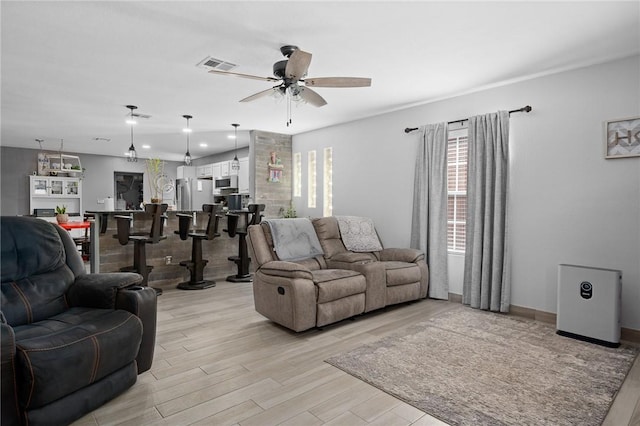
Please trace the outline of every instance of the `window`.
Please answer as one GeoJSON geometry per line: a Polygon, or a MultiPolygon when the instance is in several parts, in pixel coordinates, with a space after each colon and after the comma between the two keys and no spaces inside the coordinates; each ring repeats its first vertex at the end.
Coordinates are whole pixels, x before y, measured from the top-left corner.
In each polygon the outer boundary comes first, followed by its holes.
{"type": "Polygon", "coordinates": [[[448,190],[447,220],[448,240],[448,251],[456,253],[464,253],[465,249],[466,224],[467,180],[467,156],[468,150],[467,133],[467,129],[449,132],[447,162],[448,168],[447,172],[448,190]]]}
{"type": "Polygon", "coordinates": [[[327,217],[332,215],[332,148],[328,147],[324,149],[324,162],[323,185],[323,216],[327,217]]]}
{"type": "Polygon", "coordinates": [[[293,154],[293,197],[301,197],[302,185],[302,165],[301,154],[302,153],[298,152],[293,154]]]}
{"type": "Polygon", "coordinates": [[[308,151],[308,208],[316,208],[316,150],[308,151]]]}

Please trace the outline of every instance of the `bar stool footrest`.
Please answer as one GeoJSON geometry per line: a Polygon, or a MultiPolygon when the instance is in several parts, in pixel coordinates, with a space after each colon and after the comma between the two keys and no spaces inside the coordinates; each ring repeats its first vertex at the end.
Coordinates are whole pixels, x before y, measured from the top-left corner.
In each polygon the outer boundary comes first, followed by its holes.
{"type": "Polygon", "coordinates": [[[216,285],[215,281],[211,280],[206,280],[202,281],[193,283],[189,281],[181,282],[177,287],[178,289],[187,290],[202,290],[208,288],[215,287],[216,285]]]}
{"type": "Polygon", "coordinates": [[[233,282],[251,282],[253,281],[253,277],[252,273],[247,275],[243,275],[237,276],[239,275],[233,275],[227,276],[226,281],[233,282]]]}

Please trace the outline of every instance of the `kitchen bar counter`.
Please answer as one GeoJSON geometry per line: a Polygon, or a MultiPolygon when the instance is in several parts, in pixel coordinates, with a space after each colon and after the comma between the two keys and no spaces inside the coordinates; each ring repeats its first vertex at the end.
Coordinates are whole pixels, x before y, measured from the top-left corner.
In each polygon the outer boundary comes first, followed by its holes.
{"type": "MultiPolygon", "coordinates": [[[[133,241],[123,247],[114,236],[117,234],[116,215],[133,216],[132,232],[150,232],[151,217],[141,210],[116,210],[112,211],[87,211],[95,216],[95,223],[91,230],[91,251],[91,272],[118,272],[120,268],[133,265],[133,241]]],[[[179,265],[180,261],[191,259],[192,238],[182,241],[174,231],[178,231],[178,220],[176,213],[192,214],[192,211],[174,211],[166,211],[167,218],[164,228],[164,234],[168,238],[156,244],[146,244],[147,264],[153,266],[149,279],[149,285],[169,288],[189,279],[189,272],[187,268],[179,265]]],[[[205,240],[202,244],[203,258],[209,260],[204,270],[204,278],[222,281],[229,275],[237,273],[237,266],[227,258],[238,254],[238,238],[230,238],[224,230],[227,226],[226,214],[222,213],[218,228],[220,236],[210,241],[205,240]]],[[[195,229],[205,229],[208,218],[208,214],[201,211],[195,211],[196,221],[195,229]]]]}

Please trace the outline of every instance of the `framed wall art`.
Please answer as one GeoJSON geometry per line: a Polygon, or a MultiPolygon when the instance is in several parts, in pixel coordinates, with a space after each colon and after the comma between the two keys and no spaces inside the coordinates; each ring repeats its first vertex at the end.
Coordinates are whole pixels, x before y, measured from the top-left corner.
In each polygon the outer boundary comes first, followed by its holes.
{"type": "Polygon", "coordinates": [[[605,121],[605,158],[609,159],[633,157],[640,157],[640,117],[622,119],[605,121]]]}

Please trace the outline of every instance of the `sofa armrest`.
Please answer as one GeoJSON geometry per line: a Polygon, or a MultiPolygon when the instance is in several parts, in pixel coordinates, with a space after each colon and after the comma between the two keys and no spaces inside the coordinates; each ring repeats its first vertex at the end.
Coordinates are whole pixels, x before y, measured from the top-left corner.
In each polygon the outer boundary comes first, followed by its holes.
{"type": "Polygon", "coordinates": [[[386,248],[379,252],[381,261],[398,261],[412,263],[416,263],[419,261],[424,259],[425,257],[423,252],[419,250],[410,248],[386,248]]]}
{"type": "Polygon", "coordinates": [[[297,263],[284,261],[272,261],[264,264],[259,268],[260,272],[266,275],[287,278],[299,278],[311,280],[313,277],[311,271],[307,268],[297,263]]]}
{"type": "Polygon", "coordinates": [[[93,308],[112,309],[116,309],[116,300],[118,291],[128,287],[140,285],[143,277],[136,273],[118,273],[109,273],[87,274],[78,276],[67,292],[68,301],[71,306],[80,306],[93,308]]]}
{"type": "MultiPolygon", "coordinates": [[[[344,269],[356,271],[364,276],[366,281],[365,304],[365,312],[369,312],[386,306],[386,273],[384,265],[380,262],[376,261],[372,253],[352,253],[355,254],[365,254],[369,255],[369,260],[365,260],[349,262],[341,261],[336,261],[336,255],[327,261],[328,268],[337,269],[344,269]]],[[[358,258],[345,256],[345,258],[352,260],[358,258]]]]}
{"type": "Polygon", "coordinates": [[[0,353],[1,402],[0,403],[2,408],[0,411],[1,415],[0,424],[5,425],[20,425],[20,413],[17,400],[17,390],[15,387],[16,382],[14,365],[16,353],[15,336],[13,329],[10,325],[6,323],[2,315],[2,320],[0,324],[0,338],[1,342],[0,353]]]}

